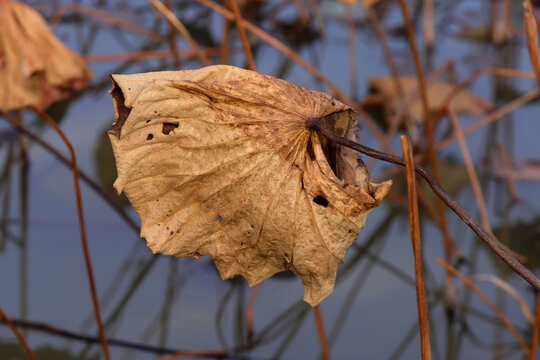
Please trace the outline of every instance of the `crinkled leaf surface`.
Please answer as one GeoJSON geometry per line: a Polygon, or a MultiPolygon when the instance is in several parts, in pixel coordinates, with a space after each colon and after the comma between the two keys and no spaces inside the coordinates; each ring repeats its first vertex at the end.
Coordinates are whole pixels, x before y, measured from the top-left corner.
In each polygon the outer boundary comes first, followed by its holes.
{"type": "Polygon", "coordinates": [[[196,70],[112,76],[116,121],[109,133],[116,159],[118,176],[114,186],[118,192],[124,191],[140,216],[142,223],[141,235],[153,252],[181,257],[205,255],[211,257],[224,279],[242,274],[251,287],[279,272],[289,269],[301,278],[305,289],[304,300],[315,306],[333,291],[338,266],[342,263],[346,250],[355,240],[369,213],[387,193],[391,183],[374,184],[370,182],[366,168],[353,152],[329,143],[304,126],[307,119],[317,117],[338,134],[356,139],[358,135],[355,117],[351,109],[326,94],[308,89],[268,76],[229,66],[212,66],[196,70]]]}
{"type": "Polygon", "coordinates": [[[53,103],[68,97],[74,93],[86,88],[87,81],[92,77],[82,59],[68,49],[53,35],[44,19],[35,11],[27,5],[9,0],[0,0],[0,110],[9,111],[30,106],[34,106],[40,109],[45,109],[53,103]]]}

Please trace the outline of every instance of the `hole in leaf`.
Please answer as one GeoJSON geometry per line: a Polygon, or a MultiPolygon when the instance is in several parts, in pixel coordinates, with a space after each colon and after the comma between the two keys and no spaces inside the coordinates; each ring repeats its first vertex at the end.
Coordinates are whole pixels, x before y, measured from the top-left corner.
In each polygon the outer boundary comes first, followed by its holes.
{"type": "Polygon", "coordinates": [[[147,138],[147,142],[148,141],[153,139],[153,134],[148,134],[147,138]]]}
{"type": "Polygon", "coordinates": [[[319,195],[313,199],[313,202],[324,207],[327,207],[328,205],[328,200],[325,198],[319,195]]]}
{"type": "Polygon", "coordinates": [[[179,124],[169,123],[163,123],[162,128],[162,133],[166,135],[168,135],[170,132],[179,127],[179,124]]]}
{"type": "Polygon", "coordinates": [[[174,231],[171,231],[170,233],[171,237],[174,233],[174,231]]]}
{"type": "Polygon", "coordinates": [[[219,214],[216,218],[217,221],[221,221],[222,219],[222,218],[219,214]]]}

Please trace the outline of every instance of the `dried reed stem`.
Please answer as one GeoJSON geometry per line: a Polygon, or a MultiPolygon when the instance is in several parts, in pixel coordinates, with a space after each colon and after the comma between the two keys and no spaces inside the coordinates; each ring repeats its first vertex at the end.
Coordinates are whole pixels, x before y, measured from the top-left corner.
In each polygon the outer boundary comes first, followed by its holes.
{"type": "Polygon", "coordinates": [[[140,36],[145,37],[158,43],[164,42],[164,38],[160,35],[152,31],[146,29],[135,24],[134,23],[114,15],[109,12],[75,3],[66,3],[61,5],[51,21],[51,28],[54,30],[65,14],[69,11],[92,17],[112,26],[124,28],[127,31],[140,36]]]}
{"type": "Polygon", "coordinates": [[[165,16],[168,20],[177,30],[188,43],[192,48],[198,55],[202,62],[207,66],[212,64],[204,52],[200,48],[187,29],[179,19],[159,0],[146,0],[149,2],[161,13],[165,16]]]}
{"type": "Polygon", "coordinates": [[[254,333],[254,308],[258,293],[262,284],[259,284],[252,289],[246,310],[246,321],[247,335],[248,345],[251,341],[254,333]]]}
{"type": "MultiPolygon", "coordinates": [[[[540,95],[540,89],[537,88],[504,105],[463,130],[464,135],[467,136],[481,129],[487,125],[510,113],[517,108],[539,97],[540,95]]],[[[457,137],[454,135],[443,140],[436,144],[435,149],[439,151],[447,147],[457,141],[457,137]]]]}
{"type": "MultiPolygon", "coordinates": [[[[87,63],[119,62],[128,61],[135,61],[151,59],[166,59],[177,56],[180,59],[194,59],[198,57],[198,53],[193,50],[176,50],[176,52],[169,50],[157,50],[155,51],[145,51],[126,53],[116,53],[108,54],[88,55],[82,56],[83,60],[87,63]]],[[[215,56],[220,54],[221,48],[219,47],[215,47],[211,48],[201,49],[208,56],[215,56]]]]}
{"type": "Polygon", "coordinates": [[[21,345],[25,350],[29,357],[33,360],[37,360],[37,358],[22,335],[18,330],[15,325],[11,320],[4,312],[1,307],[0,310],[0,318],[10,327],[14,334],[17,338],[21,345]]]}
{"type": "Polygon", "coordinates": [[[534,70],[539,87],[540,85],[540,57],[538,33],[538,25],[535,18],[533,14],[534,8],[530,0],[524,0],[522,4],[524,17],[525,26],[525,30],[527,38],[527,44],[531,60],[532,66],[534,70]]]}
{"type": "Polygon", "coordinates": [[[227,355],[229,353],[225,350],[204,350],[202,351],[197,351],[181,352],[160,357],[158,360],[170,360],[183,358],[200,357],[208,357],[219,358],[227,355]]]}
{"type": "Polygon", "coordinates": [[[352,16],[352,10],[351,5],[345,4],[345,19],[347,31],[347,39],[349,50],[349,71],[350,89],[351,99],[358,99],[358,65],[356,36],[355,25],[354,20],[352,16]]]}
{"type": "Polygon", "coordinates": [[[231,24],[232,24],[230,20],[224,17],[223,21],[222,42],[221,40],[220,62],[222,64],[229,64],[229,46],[231,30],[231,24]]]}
{"type": "Polygon", "coordinates": [[[422,360],[431,360],[431,352],[429,330],[429,323],[425,290],[424,276],[422,260],[422,249],[420,233],[419,215],[414,162],[411,144],[407,136],[401,135],[401,142],[406,168],[407,189],[409,208],[409,219],[412,243],[414,259],[417,300],[419,323],[422,360]]]}
{"type": "Polygon", "coordinates": [[[539,335],[540,331],[540,292],[537,292],[536,311],[535,321],[534,324],[533,333],[531,341],[531,345],[529,357],[530,360],[535,360],[538,344],[539,335]]]}
{"type": "MultiPolygon", "coordinates": [[[[525,267],[510,254],[499,242],[483,229],[461,205],[447,193],[428,171],[419,165],[415,165],[415,170],[417,174],[423,177],[434,192],[448,207],[486,243],[493,251],[519,275],[538,291],[540,291],[540,280],[530,270],[525,267]]],[[[315,118],[311,118],[306,121],[306,128],[316,131],[321,135],[333,142],[352,149],[368,156],[384,161],[396,164],[401,166],[405,166],[404,160],[400,157],[379,151],[342,137],[332,132],[315,118]]]]}
{"type": "Polygon", "coordinates": [[[256,72],[256,67],[255,63],[249,42],[247,37],[241,13],[238,5],[236,0],[229,0],[227,1],[234,14],[234,19],[236,26],[242,45],[246,59],[248,69],[256,72]]]}
{"type": "Polygon", "coordinates": [[[457,137],[458,143],[465,162],[467,173],[473,189],[480,215],[482,225],[489,233],[493,235],[492,227],[491,226],[488,215],[485,201],[478,177],[476,173],[463,131],[459,123],[457,116],[452,108],[448,108],[448,114],[454,129],[455,136],[457,137]]]}
{"type": "MultiPolygon", "coordinates": [[[[179,70],[181,67],[180,59],[177,48],[176,39],[176,32],[174,27],[171,22],[169,22],[168,35],[169,44],[171,52],[173,53],[173,65],[175,70],[179,70]]],[[[165,1],[165,5],[170,12],[171,6],[171,0],[163,0],[165,1]]]]}
{"type": "MultiPolygon", "coordinates": [[[[404,20],[410,45],[414,60],[421,97],[425,128],[424,135],[427,140],[427,155],[435,180],[440,183],[440,176],[436,153],[434,146],[434,123],[430,115],[428,96],[426,83],[423,69],[415,38],[413,26],[409,16],[407,6],[404,0],[399,0],[399,2],[404,20]]],[[[440,223],[440,229],[443,237],[444,251],[446,261],[451,261],[452,255],[453,243],[449,234],[445,208],[443,202],[437,198],[437,208],[441,222],[440,223]]],[[[449,307],[452,284],[452,279],[449,273],[447,273],[446,282],[446,302],[449,307]]]]}
{"type": "Polygon", "coordinates": [[[433,48],[435,41],[435,37],[434,14],[434,7],[433,0],[424,0],[423,7],[423,17],[424,45],[427,50],[429,50],[433,48]]]}
{"type": "MultiPolygon", "coordinates": [[[[102,187],[93,180],[86,173],[79,169],[78,171],[81,179],[100,196],[107,203],[115,210],[120,217],[126,221],[130,228],[139,234],[139,225],[133,221],[119,205],[114,202],[102,188],[102,187]]],[[[29,131],[26,127],[19,123],[8,114],[0,112],[1,115],[19,132],[24,134],[34,142],[42,147],[55,157],[62,163],[71,169],[71,162],[51,145],[29,131]]]]}
{"type": "Polygon", "coordinates": [[[331,360],[331,356],[330,353],[327,339],[321,314],[319,306],[318,305],[312,308],[317,329],[317,332],[321,348],[322,356],[323,360],[331,360]]]}
{"type": "Polygon", "coordinates": [[[458,278],[473,291],[490,307],[516,339],[520,346],[524,351],[527,356],[530,352],[529,349],[517,331],[502,312],[498,309],[480,289],[470,280],[449,264],[441,259],[437,258],[436,261],[448,271],[449,271],[458,278]]]}
{"type": "Polygon", "coordinates": [[[110,360],[110,357],[107,340],[104,328],[102,323],[97,294],[93,273],[92,265],[89,252],[86,234],[86,230],[83,212],[82,201],[79,179],[79,172],[74,148],[69,140],[57,124],[44,112],[34,107],[29,108],[38,115],[50,125],[51,125],[62,139],[68,148],[71,156],[71,166],[73,170],[73,174],[76,197],[77,209],[81,234],[81,238],[87,272],[94,311],[99,331],[101,342],[106,360],[110,360]]]}

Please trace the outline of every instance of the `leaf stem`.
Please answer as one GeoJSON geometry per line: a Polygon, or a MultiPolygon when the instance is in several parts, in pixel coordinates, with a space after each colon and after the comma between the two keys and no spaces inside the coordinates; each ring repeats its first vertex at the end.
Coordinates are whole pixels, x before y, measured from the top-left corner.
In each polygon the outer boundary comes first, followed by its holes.
{"type": "MultiPolygon", "coordinates": [[[[540,292],[540,280],[531,272],[502,247],[500,243],[487,232],[482,227],[459,203],[448,194],[429,172],[422,167],[415,164],[415,171],[418,175],[422,176],[438,197],[468,226],[508,265],[534,288],[540,292]]],[[[332,132],[315,118],[311,118],[306,121],[306,127],[317,132],[331,141],[354,150],[371,157],[384,161],[396,164],[401,166],[405,166],[405,161],[400,157],[376,150],[340,136],[332,132]]]]}

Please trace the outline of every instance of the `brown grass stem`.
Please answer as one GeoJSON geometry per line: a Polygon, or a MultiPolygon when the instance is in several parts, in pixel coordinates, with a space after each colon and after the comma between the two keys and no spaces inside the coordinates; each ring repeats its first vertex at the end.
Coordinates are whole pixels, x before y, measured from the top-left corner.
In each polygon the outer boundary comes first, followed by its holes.
{"type": "MultiPolygon", "coordinates": [[[[434,146],[434,123],[431,117],[428,97],[427,86],[421,60],[415,38],[414,29],[410,18],[405,0],[399,0],[399,2],[404,20],[410,46],[414,61],[420,93],[425,125],[424,136],[427,140],[427,155],[435,180],[440,183],[440,176],[436,152],[434,146]]],[[[444,204],[439,198],[436,201],[440,219],[440,229],[443,237],[444,251],[446,261],[450,262],[452,258],[452,241],[449,233],[444,204]]],[[[450,292],[452,285],[451,275],[447,272],[446,284],[447,294],[446,301],[448,306],[450,306],[450,292]]]]}
{"type": "MultiPolygon", "coordinates": [[[[392,148],[379,128],[366,112],[361,109],[355,101],[348,96],[337,86],[317,69],[302,58],[294,51],[278,40],[257,26],[243,19],[242,22],[245,28],[259,38],[270,45],[301,66],[319,81],[327,87],[335,95],[354,109],[364,121],[366,125],[381,144],[387,151],[393,152],[392,148]]],[[[234,14],[230,11],[210,0],[196,0],[201,4],[211,9],[232,21],[234,20],[234,14]]]]}
{"type": "Polygon", "coordinates": [[[540,330],[540,292],[537,292],[536,299],[537,297],[536,306],[536,312],[534,325],[531,343],[529,358],[531,360],[535,360],[536,356],[537,349],[540,330]]]}
{"type": "MultiPolygon", "coordinates": [[[[181,68],[181,64],[180,59],[178,52],[176,40],[176,32],[174,27],[171,22],[169,22],[168,35],[168,37],[170,49],[173,55],[173,65],[175,70],[179,70],[181,68]]],[[[171,6],[171,0],[163,0],[165,1],[165,5],[170,12],[171,6]]]]}
{"type": "Polygon", "coordinates": [[[165,6],[161,1],[157,0],[146,0],[149,2],[163,15],[167,18],[167,19],[176,29],[191,47],[195,51],[202,62],[207,66],[212,64],[209,59],[206,55],[200,48],[187,29],[174,13],[165,6]]]}
{"type": "Polygon", "coordinates": [[[236,26],[238,34],[239,35],[246,59],[247,66],[249,70],[256,71],[256,67],[254,59],[250,45],[247,36],[243,22],[241,12],[236,0],[228,0],[229,7],[232,9],[234,15],[234,19],[236,26]]]}
{"type": "MultiPolygon", "coordinates": [[[[419,165],[415,165],[415,170],[418,175],[422,176],[437,196],[468,226],[506,263],[535,289],[540,291],[540,280],[530,270],[525,267],[501,246],[501,244],[487,232],[482,227],[458,202],[447,193],[428,171],[419,165]]],[[[397,156],[379,151],[339,136],[331,131],[316,119],[313,118],[306,121],[306,127],[316,131],[321,135],[333,142],[352,149],[368,156],[387,162],[393,163],[401,166],[405,166],[405,161],[401,158],[397,156]]]]}
{"type": "Polygon", "coordinates": [[[218,358],[223,357],[229,353],[225,350],[203,350],[201,351],[191,351],[181,352],[160,357],[158,360],[171,360],[185,358],[196,358],[201,357],[208,358],[206,357],[218,358]]]}
{"type": "Polygon", "coordinates": [[[320,309],[318,305],[312,308],[316,325],[318,337],[320,343],[322,355],[323,360],[331,360],[331,357],[327,339],[324,327],[324,325],[320,309]]]}
{"type": "MultiPolygon", "coordinates": [[[[95,182],[91,177],[78,168],[80,179],[82,180],[92,189],[108,204],[113,208],[116,212],[129,226],[132,230],[139,234],[139,225],[130,217],[127,214],[103,189],[100,185],[95,182]]],[[[6,113],[0,113],[13,127],[46,150],[56,158],[63,164],[73,170],[71,166],[71,161],[63,155],[51,145],[36,135],[31,132],[23,125],[19,123],[8,114],[6,113]]]]}
{"type": "Polygon", "coordinates": [[[533,6],[531,0],[524,0],[522,4],[525,26],[525,30],[527,41],[527,45],[531,61],[536,77],[539,87],[540,85],[540,57],[538,33],[538,25],[535,17],[532,13],[535,11],[533,6]]]}
{"type": "Polygon", "coordinates": [[[478,295],[493,311],[497,315],[501,321],[511,333],[527,356],[530,352],[529,349],[521,337],[518,332],[496,305],[492,303],[490,299],[470,280],[449,264],[441,259],[437,258],[436,261],[448,271],[450,271],[454,276],[458,277],[461,281],[478,295]]]}
{"type": "Polygon", "coordinates": [[[120,27],[132,33],[149,39],[159,43],[163,42],[164,38],[160,35],[137,25],[133,22],[121,18],[110,13],[110,12],[87,6],[71,2],[72,3],[66,3],[61,5],[51,21],[51,28],[54,30],[65,14],[69,11],[92,17],[112,26],[120,27]]]}
{"type": "Polygon", "coordinates": [[[106,360],[110,360],[109,350],[105,330],[102,323],[98,299],[90,256],[86,234],[86,229],[83,211],[82,198],[80,188],[79,173],[75,151],[70,141],[53,119],[49,117],[46,113],[34,107],[29,108],[38,115],[54,129],[62,139],[68,148],[71,156],[71,166],[73,170],[73,177],[76,195],[77,211],[79,220],[81,239],[91,295],[95,316],[99,331],[101,342],[106,360]]]}
{"type": "Polygon", "coordinates": [[[231,26],[232,22],[227,18],[223,18],[223,25],[221,45],[220,56],[220,63],[223,64],[229,64],[229,46],[231,30],[231,26]]]}
{"type": "Polygon", "coordinates": [[[431,351],[429,329],[429,323],[426,298],[423,265],[419,215],[416,182],[412,147],[407,136],[403,135],[401,138],[401,142],[404,160],[405,160],[407,187],[409,210],[409,220],[414,259],[416,291],[418,311],[420,335],[422,360],[431,360],[431,351]]]}
{"type": "Polygon", "coordinates": [[[254,308],[258,293],[262,284],[259,284],[253,288],[251,292],[246,310],[246,321],[247,335],[247,339],[248,345],[252,340],[254,332],[254,308]]]}
{"type": "Polygon", "coordinates": [[[345,4],[345,20],[347,31],[347,38],[349,54],[349,71],[350,89],[351,99],[358,99],[358,57],[357,55],[358,51],[357,47],[355,25],[352,13],[351,5],[345,4]]]}
{"type": "Polygon", "coordinates": [[[493,234],[487,211],[486,203],[483,194],[478,177],[476,173],[472,159],[465,139],[465,136],[461,127],[457,116],[453,110],[449,107],[448,114],[459,144],[460,149],[464,160],[469,179],[471,183],[477,204],[479,210],[482,226],[491,234],[493,234]]]}
{"type": "Polygon", "coordinates": [[[10,318],[6,315],[2,309],[1,307],[0,310],[0,317],[4,322],[8,324],[14,334],[17,338],[21,345],[24,349],[28,355],[30,359],[34,360],[38,360],[36,356],[29,346],[22,334],[20,333],[15,325],[10,318]]]}
{"type": "MultiPolygon", "coordinates": [[[[487,125],[503,117],[523,105],[539,97],[540,95],[540,89],[537,88],[513,100],[497,109],[463,130],[464,135],[467,136],[481,129],[487,125]]],[[[457,141],[457,137],[454,135],[438,142],[435,146],[435,150],[439,151],[449,146],[457,141]]]]}
{"type": "Polygon", "coordinates": [[[434,14],[434,7],[433,0],[424,0],[423,7],[423,21],[424,45],[427,51],[433,48],[435,43],[435,37],[434,14]]]}
{"type": "MultiPolygon", "coordinates": [[[[177,56],[180,60],[185,59],[195,59],[198,57],[198,53],[193,50],[178,50],[175,52],[171,50],[158,50],[154,51],[147,51],[124,53],[101,54],[95,55],[88,55],[82,56],[83,60],[87,63],[121,62],[126,61],[136,61],[152,59],[166,59],[177,56]]],[[[221,47],[205,48],[201,50],[208,56],[213,56],[220,55],[221,47]]]]}

